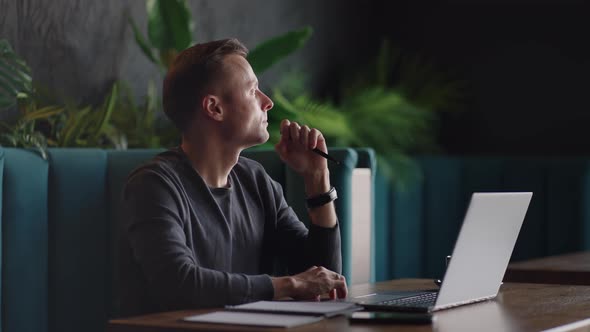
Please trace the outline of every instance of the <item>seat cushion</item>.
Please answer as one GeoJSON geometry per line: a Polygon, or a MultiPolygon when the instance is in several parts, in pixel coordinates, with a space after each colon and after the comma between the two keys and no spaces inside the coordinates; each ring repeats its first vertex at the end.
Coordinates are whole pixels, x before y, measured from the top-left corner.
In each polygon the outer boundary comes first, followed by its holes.
{"type": "Polygon", "coordinates": [[[48,162],[42,159],[36,151],[20,149],[6,148],[4,152],[4,159],[2,207],[2,261],[2,301],[3,327],[4,331],[37,331],[44,332],[48,331],[48,223],[47,202],[48,162]]]}
{"type": "Polygon", "coordinates": [[[110,245],[110,226],[107,220],[108,212],[106,190],[106,151],[98,149],[49,149],[50,166],[49,171],[48,207],[50,228],[49,235],[49,294],[51,331],[69,332],[80,331],[104,331],[104,322],[109,318],[110,300],[110,245]]]}

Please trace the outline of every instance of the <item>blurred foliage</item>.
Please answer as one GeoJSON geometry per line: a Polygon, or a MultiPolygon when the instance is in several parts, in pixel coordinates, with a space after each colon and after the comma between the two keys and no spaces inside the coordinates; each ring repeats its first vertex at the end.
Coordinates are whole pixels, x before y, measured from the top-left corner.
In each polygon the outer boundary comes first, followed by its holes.
{"type": "Polygon", "coordinates": [[[306,89],[305,78],[300,74],[290,74],[273,92],[274,108],[269,114],[269,129],[271,133],[271,139],[267,144],[275,144],[280,137],[278,127],[280,120],[285,117],[320,129],[331,146],[364,147],[372,147],[377,153],[380,170],[387,176],[403,187],[407,183],[421,176],[410,154],[439,151],[437,144],[437,112],[460,109],[464,95],[463,84],[442,72],[432,63],[416,55],[404,54],[400,49],[392,47],[389,42],[384,41],[377,56],[364,68],[355,73],[345,72],[348,78],[342,82],[337,102],[319,100],[313,97],[306,89]]]}
{"type": "MultiPolygon", "coordinates": [[[[69,101],[63,105],[54,102],[51,93],[42,94],[34,88],[30,70],[23,59],[16,55],[7,41],[0,39],[0,109],[18,106],[18,118],[12,123],[1,123],[0,134],[0,145],[38,149],[43,158],[47,158],[46,147],[114,147],[118,149],[137,148],[154,148],[177,145],[179,141],[179,133],[165,117],[161,109],[161,101],[153,82],[149,82],[147,92],[142,102],[137,102],[128,85],[123,82],[115,83],[102,104],[97,107],[77,105],[69,101]]],[[[148,34],[146,38],[142,35],[132,17],[128,18],[133,30],[136,43],[150,61],[157,65],[162,72],[166,71],[178,53],[193,44],[193,20],[186,0],[146,0],[148,19],[147,28],[148,34]]],[[[310,26],[267,40],[252,50],[248,58],[255,66],[257,73],[261,73],[305,44],[312,32],[310,26]]]]}
{"type": "Polygon", "coordinates": [[[272,66],[298,50],[306,44],[313,32],[312,28],[308,26],[301,29],[292,31],[286,33],[269,39],[263,42],[250,51],[248,55],[248,60],[254,71],[257,75],[261,74],[272,66]]]}
{"type": "Polygon", "coordinates": [[[47,146],[62,147],[97,147],[112,146],[112,142],[109,138],[114,129],[110,123],[110,118],[114,111],[118,95],[118,86],[115,84],[102,105],[94,108],[90,106],[82,107],[69,103],[65,105],[57,105],[47,101],[51,99],[46,91],[34,87],[30,70],[23,59],[19,58],[13,51],[9,43],[5,40],[0,40],[0,78],[2,106],[6,108],[16,106],[18,113],[17,119],[10,123],[1,122],[0,133],[0,145],[5,146],[37,149],[43,158],[47,158],[47,146]]]}
{"type": "Polygon", "coordinates": [[[193,28],[193,21],[187,1],[183,0],[146,0],[148,23],[147,21],[148,40],[143,36],[134,20],[130,17],[128,18],[133,30],[136,42],[148,59],[159,67],[164,72],[169,68],[174,59],[177,54],[192,44],[193,40],[192,32],[193,28]]]}
{"type": "Polygon", "coordinates": [[[163,116],[161,109],[161,100],[159,96],[155,85],[153,81],[149,81],[146,94],[142,102],[138,103],[131,89],[126,83],[122,82],[117,83],[121,86],[121,93],[112,118],[112,123],[116,131],[111,139],[119,149],[136,148],[155,148],[176,146],[180,144],[180,135],[170,120],[163,116]]]}
{"type": "Polygon", "coordinates": [[[66,105],[63,110],[55,117],[47,118],[47,125],[45,133],[48,137],[48,142],[50,146],[61,147],[110,147],[114,144],[110,138],[114,130],[113,126],[110,123],[110,119],[115,109],[118,97],[118,85],[114,84],[110,92],[106,97],[103,104],[98,107],[66,105]]]}
{"type": "Polygon", "coordinates": [[[8,41],[4,39],[0,39],[0,110],[14,106],[16,104],[17,98],[25,98],[31,94],[33,90],[30,68],[26,65],[25,61],[16,55],[8,41]]]}
{"type": "Polygon", "coordinates": [[[37,99],[41,99],[34,93],[28,97],[18,96],[18,103],[19,117],[11,124],[1,122],[0,135],[0,145],[10,147],[33,148],[37,149],[43,158],[47,158],[46,147],[113,147],[113,142],[110,138],[113,128],[109,121],[114,109],[119,88],[115,84],[101,106],[94,108],[90,106],[83,107],[74,105],[54,105],[38,106],[37,99]]]}

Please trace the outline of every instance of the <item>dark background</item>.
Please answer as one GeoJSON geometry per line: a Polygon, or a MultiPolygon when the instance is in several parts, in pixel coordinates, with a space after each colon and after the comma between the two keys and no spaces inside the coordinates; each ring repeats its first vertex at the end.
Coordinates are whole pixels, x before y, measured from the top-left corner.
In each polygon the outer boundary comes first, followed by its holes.
{"type": "Polygon", "coordinates": [[[452,154],[501,155],[588,155],[590,151],[590,104],[587,99],[590,88],[590,7],[586,1],[504,1],[384,1],[380,12],[383,16],[380,31],[408,49],[431,56],[444,67],[451,68],[467,81],[469,97],[464,112],[445,115],[441,125],[441,143],[447,152],[452,154]]]}
{"type": "MultiPolygon", "coordinates": [[[[276,84],[285,70],[305,71],[311,79],[310,87],[319,96],[328,94],[342,76],[363,65],[376,53],[382,38],[388,38],[398,47],[427,57],[465,82],[467,96],[461,111],[445,113],[440,122],[440,142],[444,152],[456,155],[590,155],[590,135],[587,127],[590,122],[590,109],[588,101],[590,65],[590,5],[585,1],[507,1],[359,1],[313,0],[252,1],[220,0],[216,1],[189,1],[195,24],[196,42],[235,36],[251,48],[267,38],[309,24],[314,28],[314,36],[305,48],[260,78],[266,88],[276,84]]],[[[36,80],[81,103],[95,103],[101,99],[114,80],[123,79],[131,84],[138,98],[144,94],[149,80],[161,81],[161,74],[143,55],[135,44],[125,17],[126,12],[133,16],[145,32],[146,15],[144,0],[79,0],[0,0],[0,38],[7,38],[16,50],[31,66],[36,80]]]]}

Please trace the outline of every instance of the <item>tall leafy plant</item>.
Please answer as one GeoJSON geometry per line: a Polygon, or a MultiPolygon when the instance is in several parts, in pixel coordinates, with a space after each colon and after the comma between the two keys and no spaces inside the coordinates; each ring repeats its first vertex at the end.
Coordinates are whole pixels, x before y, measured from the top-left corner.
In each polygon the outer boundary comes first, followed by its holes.
{"type": "Polygon", "coordinates": [[[192,17],[187,2],[183,0],[147,0],[146,3],[148,18],[147,28],[148,34],[148,39],[143,36],[134,20],[130,17],[128,18],[133,30],[136,42],[147,58],[164,71],[168,69],[177,54],[186,48],[190,46],[193,41],[192,31],[193,25],[192,17]]]}
{"type": "Polygon", "coordinates": [[[39,151],[43,158],[47,157],[46,153],[47,141],[46,137],[36,128],[36,121],[50,117],[60,113],[62,109],[55,107],[51,107],[37,108],[37,105],[30,100],[34,90],[31,75],[31,71],[24,60],[16,55],[8,41],[3,38],[0,42],[0,110],[12,107],[17,106],[19,113],[19,118],[13,126],[4,122],[0,122],[0,145],[14,147],[35,148],[39,151]]]}
{"type": "Polygon", "coordinates": [[[111,146],[112,142],[110,138],[113,128],[110,121],[118,96],[118,86],[114,85],[103,105],[95,108],[90,106],[82,107],[75,105],[42,105],[45,99],[34,86],[30,71],[24,60],[20,58],[15,54],[7,41],[0,39],[0,84],[2,88],[0,92],[0,98],[3,107],[17,106],[18,112],[18,118],[12,124],[0,122],[0,145],[27,148],[36,148],[43,158],[47,158],[46,148],[50,146],[61,147],[86,147],[111,146]]]}
{"type": "Polygon", "coordinates": [[[70,106],[65,107],[63,112],[54,120],[50,121],[52,130],[53,145],[60,147],[99,147],[110,146],[113,144],[109,139],[112,132],[112,126],[110,123],[110,119],[114,111],[118,96],[118,85],[114,84],[102,105],[95,107],[88,106],[84,107],[70,106]]]}

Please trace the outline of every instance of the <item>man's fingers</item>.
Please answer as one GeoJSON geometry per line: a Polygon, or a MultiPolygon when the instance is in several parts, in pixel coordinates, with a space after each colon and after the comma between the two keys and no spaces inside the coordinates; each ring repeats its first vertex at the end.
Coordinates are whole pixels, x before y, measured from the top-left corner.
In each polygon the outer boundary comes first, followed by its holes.
{"type": "Polygon", "coordinates": [[[300,137],[301,127],[297,122],[291,122],[291,123],[289,127],[290,131],[290,135],[291,141],[295,142],[299,142],[300,141],[300,137]]]}
{"type": "Polygon", "coordinates": [[[306,150],[307,148],[308,150],[310,131],[311,131],[309,127],[307,125],[303,125],[305,126],[301,127],[300,136],[300,142],[306,150]]]}
{"type": "Polygon", "coordinates": [[[313,149],[316,148],[318,139],[321,134],[317,129],[314,128],[310,130],[308,145],[309,149],[313,149]]]}
{"type": "Polygon", "coordinates": [[[310,150],[319,147],[323,150],[325,144],[325,140],[321,132],[315,128],[311,128],[306,125],[302,126],[299,123],[285,119],[281,123],[280,128],[281,138],[280,142],[287,145],[292,143],[301,144],[305,150],[310,150]]]}
{"type": "Polygon", "coordinates": [[[340,287],[336,287],[338,298],[346,298],[348,293],[345,277],[343,275],[339,275],[339,281],[341,282],[340,287]]]}
{"type": "Polygon", "coordinates": [[[281,130],[281,133],[284,134],[286,133],[286,129],[290,126],[291,123],[290,120],[286,119],[283,119],[281,122],[280,126],[281,130]]]}
{"type": "Polygon", "coordinates": [[[337,293],[337,297],[341,299],[343,299],[347,297],[348,293],[347,287],[345,286],[342,288],[338,288],[336,289],[337,293]]]}
{"type": "Polygon", "coordinates": [[[289,129],[291,122],[287,119],[285,119],[281,121],[280,128],[281,140],[282,142],[286,142],[288,141],[290,137],[290,133],[289,129]]]}
{"type": "Polygon", "coordinates": [[[329,293],[329,298],[333,300],[337,298],[337,289],[332,289],[329,293]]]}

